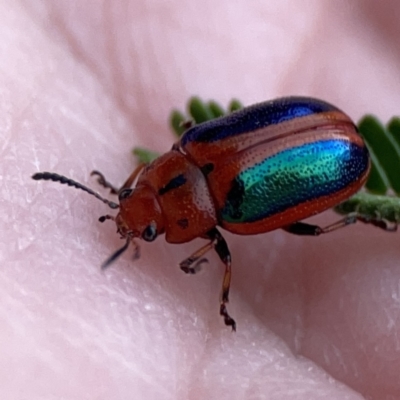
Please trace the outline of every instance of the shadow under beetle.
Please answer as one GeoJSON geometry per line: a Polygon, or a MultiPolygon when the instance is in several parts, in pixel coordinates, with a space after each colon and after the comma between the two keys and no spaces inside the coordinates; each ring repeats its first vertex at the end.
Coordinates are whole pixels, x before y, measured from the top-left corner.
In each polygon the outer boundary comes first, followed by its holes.
{"type": "Polygon", "coordinates": [[[148,164],[141,164],[120,188],[113,187],[97,170],[91,175],[97,175],[99,183],[118,196],[119,204],[104,199],[97,193],[77,182],[55,173],[43,172],[32,175],[34,180],[52,180],[86,191],[118,211],[117,216],[105,215],[98,220],[115,220],[118,232],[125,241],[124,246],[113,254],[101,267],[106,268],[132,244],[138,257],[137,238],[150,242],[163,233],[168,243],[184,243],[199,237],[209,242],[179,264],[184,273],[195,273],[208,251],[214,248],[225,267],[220,305],[220,313],[226,324],[236,330],[236,323],[227,310],[231,277],[231,255],[226,242],[216,226],[240,235],[252,235],[280,228],[294,234],[315,236],[332,231],[360,220],[366,222],[361,215],[353,212],[334,224],[324,227],[304,223],[299,221],[337,205],[350,197],[364,185],[370,169],[370,157],[364,142],[351,119],[336,107],[323,101],[305,97],[288,97],[254,105],[215,119],[190,127],[170,151],[148,164]]]}

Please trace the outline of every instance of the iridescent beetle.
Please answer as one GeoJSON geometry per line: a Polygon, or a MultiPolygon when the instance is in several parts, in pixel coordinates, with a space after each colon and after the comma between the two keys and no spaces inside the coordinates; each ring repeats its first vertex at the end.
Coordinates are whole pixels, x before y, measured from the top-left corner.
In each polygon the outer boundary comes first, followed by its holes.
{"type": "Polygon", "coordinates": [[[207,244],[179,264],[185,273],[194,273],[204,260],[205,253],[214,248],[225,267],[219,313],[234,331],[237,325],[227,312],[231,274],[231,256],[226,242],[216,226],[240,235],[258,234],[280,228],[298,235],[321,235],[357,221],[358,215],[352,214],[333,224],[323,228],[299,221],[337,205],[359,190],[366,181],[371,166],[367,149],[352,120],[336,107],[320,100],[304,97],[288,97],[254,105],[228,115],[189,128],[171,150],[148,165],[140,165],[119,189],[108,183],[102,174],[96,171],[91,174],[99,175],[99,183],[119,196],[119,205],[103,198],[89,188],[58,174],[46,172],[33,174],[33,179],[57,181],[86,191],[120,212],[115,216],[107,215],[100,218],[101,223],[108,219],[115,221],[119,233],[127,242],[103,264],[103,269],[109,265],[132,244],[137,248],[134,238],[140,238],[149,242],[164,233],[168,243],[184,243],[199,237],[209,240],[207,244]]]}

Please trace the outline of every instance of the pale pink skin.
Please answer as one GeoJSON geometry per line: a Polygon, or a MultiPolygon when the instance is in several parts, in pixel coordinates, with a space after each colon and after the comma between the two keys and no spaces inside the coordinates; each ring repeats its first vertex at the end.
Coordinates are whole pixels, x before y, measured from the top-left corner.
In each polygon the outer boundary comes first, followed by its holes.
{"type": "MultiPolygon", "coordinates": [[[[92,169],[102,170],[110,181],[121,184],[136,165],[130,150],[136,145],[167,152],[174,139],[165,122],[172,107],[182,108],[189,96],[196,94],[225,104],[234,96],[248,104],[286,95],[306,95],[322,98],[345,110],[354,120],[371,111],[385,121],[400,110],[398,1],[257,1],[122,1],[38,0],[0,3],[1,70],[0,77],[1,175],[1,211],[0,391],[2,399],[308,399],[391,399],[400,398],[400,234],[390,234],[361,224],[318,238],[301,238],[279,231],[252,237],[237,236],[223,232],[233,253],[233,278],[229,311],[237,322],[237,332],[233,334],[218,315],[218,299],[223,271],[215,254],[209,254],[210,262],[197,277],[181,273],[177,264],[204,243],[200,240],[182,245],[167,245],[162,236],[154,243],[142,245],[142,259],[132,263],[130,250],[102,274],[98,266],[122,244],[111,221],[101,225],[97,220],[100,215],[114,212],[93,197],[59,184],[31,181],[32,173],[48,170],[61,173],[99,189],[89,174],[92,169]]],[[[329,211],[313,220],[324,226],[340,217],[329,211]]]]}

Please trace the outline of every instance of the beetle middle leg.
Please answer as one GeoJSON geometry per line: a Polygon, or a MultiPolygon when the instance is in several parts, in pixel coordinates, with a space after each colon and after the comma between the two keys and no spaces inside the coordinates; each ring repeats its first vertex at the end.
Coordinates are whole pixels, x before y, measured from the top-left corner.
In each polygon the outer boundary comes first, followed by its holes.
{"type": "Polygon", "coordinates": [[[234,319],[229,316],[226,305],[229,301],[229,296],[231,277],[231,257],[229,249],[225,240],[218,230],[215,227],[204,236],[210,239],[210,242],[201,248],[192,255],[180,263],[180,268],[187,273],[195,273],[199,263],[206,261],[202,257],[206,252],[213,248],[214,248],[219,257],[225,266],[225,271],[223,280],[220,304],[220,314],[224,319],[224,321],[227,326],[231,326],[234,332],[236,329],[236,323],[234,319]],[[193,263],[195,267],[192,267],[193,263]]]}

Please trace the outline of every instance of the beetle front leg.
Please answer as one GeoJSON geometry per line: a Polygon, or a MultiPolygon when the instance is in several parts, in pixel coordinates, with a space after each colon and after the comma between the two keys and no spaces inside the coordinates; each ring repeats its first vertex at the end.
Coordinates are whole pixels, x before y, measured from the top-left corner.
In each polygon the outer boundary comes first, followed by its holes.
{"type": "Polygon", "coordinates": [[[110,190],[111,193],[116,195],[122,190],[128,188],[130,188],[137,177],[142,170],[142,169],[147,165],[142,163],[138,165],[138,166],[132,173],[120,188],[118,188],[110,183],[106,179],[102,173],[96,170],[95,170],[91,172],[91,176],[95,176],[94,175],[98,177],[97,182],[102,186],[107,189],[111,189],[110,190]]]}
{"type": "Polygon", "coordinates": [[[117,188],[109,182],[106,179],[102,173],[96,170],[93,170],[90,175],[92,176],[96,176],[98,177],[97,180],[98,184],[107,189],[110,189],[110,193],[115,195],[118,194],[118,188],[117,188]]]}
{"type": "Polygon", "coordinates": [[[180,263],[180,268],[187,273],[193,273],[197,272],[199,264],[207,260],[201,257],[213,247],[221,260],[225,266],[225,271],[223,280],[220,307],[220,314],[224,319],[224,321],[227,326],[231,326],[234,332],[236,329],[236,323],[234,319],[229,316],[226,305],[229,301],[229,296],[231,277],[231,257],[229,249],[225,240],[218,230],[215,228],[208,232],[205,236],[211,240],[210,242],[201,248],[192,255],[180,263]],[[193,263],[195,267],[192,267],[193,263]]]}

